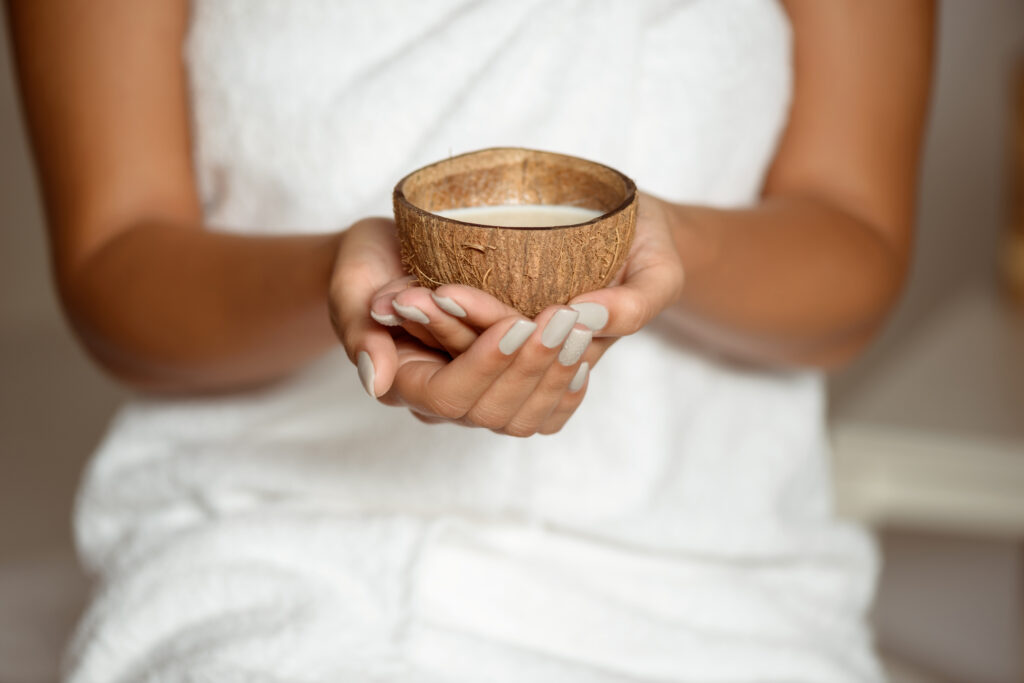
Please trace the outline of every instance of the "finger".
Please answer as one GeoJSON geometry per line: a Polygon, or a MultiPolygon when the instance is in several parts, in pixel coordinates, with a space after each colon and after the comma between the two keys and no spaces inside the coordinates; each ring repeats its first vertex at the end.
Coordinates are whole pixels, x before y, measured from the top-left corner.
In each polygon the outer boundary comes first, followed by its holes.
{"type": "Polygon", "coordinates": [[[655,264],[645,268],[629,272],[623,284],[587,293],[572,300],[569,305],[575,309],[579,309],[587,324],[596,328],[594,334],[607,337],[625,336],[636,332],[648,323],[652,318],[677,299],[682,286],[681,270],[674,268],[669,264],[655,264]]]}
{"type": "Polygon", "coordinates": [[[591,372],[608,349],[617,342],[619,338],[594,338],[576,368],[576,372],[561,400],[551,413],[547,417],[537,431],[541,434],[552,434],[558,432],[573,414],[582,402],[588,387],[591,372]]]}
{"type": "Polygon", "coordinates": [[[595,337],[583,357],[583,361],[589,363],[590,369],[593,369],[601,359],[607,350],[621,339],[617,337],[603,337],[599,338],[595,337]]]}
{"type": "Polygon", "coordinates": [[[397,294],[415,284],[417,279],[413,276],[404,276],[388,283],[374,293],[370,311],[371,317],[380,324],[390,327],[402,325],[403,318],[393,310],[391,303],[397,294]]]}
{"type": "Polygon", "coordinates": [[[574,327],[578,313],[565,307],[551,307],[537,316],[538,331],[527,340],[514,361],[478,399],[466,416],[472,423],[491,429],[499,429],[514,436],[528,436],[534,433],[548,413],[554,408],[575,372],[573,367],[582,355],[590,340],[591,332],[583,327],[574,327]]]}
{"type": "Polygon", "coordinates": [[[370,301],[375,291],[389,282],[403,276],[393,221],[381,218],[360,220],[344,233],[330,284],[330,316],[336,332],[352,362],[357,365],[361,383],[371,396],[379,396],[390,387],[397,368],[397,356],[394,342],[388,332],[375,323],[369,315],[370,301]]]}
{"type": "Polygon", "coordinates": [[[427,347],[447,353],[447,351],[441,343],[437,340],[426,326],[403,318],[401,324],[402,329],[427,347]]]}
{"type": "Polygon", "coordinates": [[[413,410],[408,411],[418,420],[423,423],[432,425],[448,423],[448,421],[443,419],[426,415],[413,410]]]}
{"type": "Polygon", "coordinates": [[[598,336],[623,336],[634,333],[649,322],[652,318],[679,298],[683,285],[683,271],[676,248],[663,216],[659,217],[657,200],[649,199],[640,205],[642,214],[638,222],[636,236],[626,265],[616,279],[616,285],[577,296],[570,301],[570,306],[581,309],[581,315],[588,326],[603,323],[597,331],[598,336]]]}
{"type": "Polygon", "coordinates": [[[589,363],[583,362],[577,367],[576,372],[567,390],[556,407],[546,417],[537,431],[541,434],[548,435],[559,432],[576,411],[584,399],[589,382],[589,363]]]}
{"type": "Polygon", "coordinates": [[[437,305],[459,319],[465,325],[479,331],[490,327],[499,321],[513,315],[522,315],[519,311],[482,290],[464,285],[449,284],[438,287],[432,294],[437,305]],[[458,315],[460,310],[464,315],[458,315]]]}
{"type": "Polygon", "coordinates": [[[404,307],[399,303],[399,308],[395,308],[395,298],[405,290],[414,289],[417,282],[415,277],[407,276],[388,284],[376,293],[370,312],[371,317],[380,324],[389,327],[399,326],[426,346],[443,351],[448,351],[425,326],[415,321],[419,319],[426,319],[422,312],[413,307],[404,307]]]}
{"type": "MultiPolygon", "coordinates": [[[[425,346],[402,330],[398,333],[393,335],[397,351],[397,361],[398,367],[396,374],[402,372],[405,367],[418,363],[431,366],[438,370],[452,360],[442,351],[438,351],[425,346]]],[[[379,396],[379,402],[396,407],[410,407],[409,402],[404,399],[397,390],[393,383],[388,391],[379,396]]]]}
{"type": "Polygon", "coordinates": [[[395,298],[392,305],[405,319],[420,323],[445,350],[454,357],[467,350],[478,337],[477,331],[441,308],[429,289],[422,287],[414,287],[401,292],[395,298]]]}
{"type": "Polygon", "coordinates": [[[507,434],[520,437],[530,436],[538,432],[555,409],[565,401],[565,396],[578,373],[581,357],[592,337],[592,332],[584,326],[577,325],[572,331],[561,348],[556,362],[552,364],[534,389],[525,399],[519,409],[509,420],[504,429],[507,434]]]}
{"type": "Polygon", "coordinates": [[[462,418],[487,388],[513,361],[521,346],[537,327],[536,323],[519,316],[511,316],[482,332],[477,340],[461,355],[447,363],[426,360],[413,356],[411,360],[400,364],[388,399],[423,413],[454,420],[462,418]]]}
{"type": "Polygon", "coordinates": [[[360,325],[357,329],[351,329],[345,334],[358,349],[354,356],[350,355],[350,360],[356,364],[359,380],[365,391],[373,398],[377,398],[390,388],[398,367],[393,337],[376,326],[372,327],[360,325]]]}

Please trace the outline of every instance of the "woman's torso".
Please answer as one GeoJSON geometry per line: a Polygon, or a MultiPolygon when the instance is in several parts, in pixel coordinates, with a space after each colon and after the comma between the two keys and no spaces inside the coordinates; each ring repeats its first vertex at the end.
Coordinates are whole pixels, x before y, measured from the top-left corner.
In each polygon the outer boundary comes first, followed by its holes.
{"type": "MultiPolygon", "coordinates": [[[[669,200],[732,207],[755,201],[786,119],[791,86],[789,27],[782,9],[770,0],[468,2],[457,0],[357,3],[326,0],[196,0],[185,55],[190,77],[196,169],[207,220],[217,230],[272,233],[338,230],[365,215],[390,213],[390,189],[408,171],[448,155],[491,146],[522,146],[584,156],[621,169],[644,189],[669,200]]],[[[736,367],[687,346],[664,322],[618,342],[593,371],[584,405],[558,435],[520,440],[453,426],[430,426],[366,398],[344,354],[334,353],[275,388],[230,398],[177,401],[141,399],[123,409],[89,471],[79,503],[78,533],[87,560],[98,566],[126,535],[172,527],[211,513],[239,511],[282,499],[347,513],[412,513],[534,523],[656,556],[784,566],[823,567],[814,589],[825,610],[855,614],[868,595],[872,559],[862,536],[830,520],[821,377],[811,372],[767,372],[736,367]]]]}

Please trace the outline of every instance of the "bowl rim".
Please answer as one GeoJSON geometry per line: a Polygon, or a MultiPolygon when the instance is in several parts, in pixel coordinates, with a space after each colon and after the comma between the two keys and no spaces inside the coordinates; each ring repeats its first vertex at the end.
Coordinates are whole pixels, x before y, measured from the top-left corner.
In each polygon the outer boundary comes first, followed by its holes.
{"type": "MultiPolygon", "coordinates": [[[[543,231],[574,228],[588,225],[605,219],[626,211],[637,199],[638,192],[634,181],[622,172],[605,164],[574,155],[522,147],[491,147],[463,153],[433,162],[410,172],[400,179],[393,190],[393,201],[400,202],[415,213],[474,227],[489,229],[543,231]],[[502,151],[522,151],[549,156],[573,159],[607,169],[623,179],[626,184],[626,198],[614,208],[582,223],[530,227],[518,226],[497,226],[463,221],[426,210],[415,205],[405,197],[404,183],[413,176],[423,171],[459,158],[502,151]]],[[[483,206],[509,206],[507,205],[479,205],[483,206]]]]}

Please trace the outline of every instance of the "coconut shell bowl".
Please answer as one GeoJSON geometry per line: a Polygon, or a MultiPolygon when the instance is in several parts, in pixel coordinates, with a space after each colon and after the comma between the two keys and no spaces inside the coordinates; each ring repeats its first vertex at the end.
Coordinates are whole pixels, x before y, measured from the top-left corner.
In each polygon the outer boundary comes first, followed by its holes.
{"type": "Polygon", "coordinates": [[[460,155],[418,169],[399,181],[392,196],[404,267],[423,285],[432,289],[453,282],[482,289],[531,318],[552,304],[564,304],[580,294],[607,286],[621,267],[629,251],[635,229],[638,194],[634,182],[614,168],[571,156],[519,148],[492,148],[460,155]],[[522,204],[572,206],[601,211],[601,215],[580,224],[525,228],[482,225],[436,214],[440,211],[470,207],[518,205],[522,204]]]}

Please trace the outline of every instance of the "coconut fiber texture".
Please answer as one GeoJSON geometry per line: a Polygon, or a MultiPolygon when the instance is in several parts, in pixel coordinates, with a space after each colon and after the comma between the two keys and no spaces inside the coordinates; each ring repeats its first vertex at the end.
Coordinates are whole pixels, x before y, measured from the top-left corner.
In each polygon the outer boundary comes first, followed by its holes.
{"type": "Polygon", "coordinates": [[[564,304],[577,295],[609,285],[628,253],[635,230],[637,194],[634,182],[614,169],[576,157],[518,148],[495,148],[464,154],[422,168],[401,179],[394,191],[394,208],[404,267],[425,286],[432,288],[454,282],[483,289],[531,318],[551,304],[564,304]],[[603,211],[600,217],[578,225],[543,228],[511,228],[476,225],[432,213],[455,208],[510,204],[571,205],[603,211]]]}

